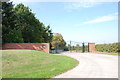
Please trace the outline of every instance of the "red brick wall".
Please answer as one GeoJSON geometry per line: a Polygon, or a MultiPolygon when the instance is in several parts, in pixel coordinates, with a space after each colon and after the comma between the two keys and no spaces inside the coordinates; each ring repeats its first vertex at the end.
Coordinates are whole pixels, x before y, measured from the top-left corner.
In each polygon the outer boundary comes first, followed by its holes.
{"type": "Polygon", "coordinates": [[[36,50],[44,52],[49,53],[49,43],[5,43],[7,44],[3,44],[2,48],[3,50],[8,49],[25,49],[36,50]],[[46,48],[43,48],[42,45],[46,45],[46,48]]]}
{"type": "Polygon", "coordinates": [[[89,52],[95,52],[95,43],[89,43],[89,52]]]}

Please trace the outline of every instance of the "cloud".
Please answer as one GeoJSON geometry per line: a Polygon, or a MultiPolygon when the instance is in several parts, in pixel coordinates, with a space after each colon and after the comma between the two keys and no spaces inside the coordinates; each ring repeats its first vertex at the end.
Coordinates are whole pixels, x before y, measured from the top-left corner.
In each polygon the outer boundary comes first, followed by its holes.
{"type": "Polygon", "coordinates": [[[93,20],[87,21],[82,24],[90,24],[103,22],[115,20],[119,19],[118,18],[118,13],[115,13],[105,16],[100,17],[93,20]]]}
{"type": "Polygon", "coordinates": [[[98,2],[100,3],[96,2],[86,2],[80,1],[82,2],[76,2],[66,3],[64,6],[65,9],[71,9],[72,10],[82,8],[88,8],[93,7],[102,3],[98,2]]]}

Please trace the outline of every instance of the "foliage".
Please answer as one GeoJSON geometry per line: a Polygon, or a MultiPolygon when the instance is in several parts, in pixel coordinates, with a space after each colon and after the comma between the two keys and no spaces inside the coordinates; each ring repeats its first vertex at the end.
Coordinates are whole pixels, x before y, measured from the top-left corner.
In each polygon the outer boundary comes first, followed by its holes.
{"type": "Polygon", "coordinates": [[[120,43],[113,43],[111,44],[99,44],[95,45],[96,51],[105,52],[120,52],[120,49],[118,49],[118,45],[120,45],[120,43]]]}
{"type": "Polygon", "coordinates": [[[22,43],[23,41],[22,34],[21,36],[21,31],[13,29],[14,30],[9,30],[11,31],[7,34],[5,34],[5,38],[9,44],[10,41],[11,42],[22,43]]]}
{"type": "MultiPolygon", "coordinates": [[[[68,51],[73,51],[78,52],[82,52],[82,46],[81,46],[78,44],[69,46],[71,45],[69,43],[66,47],[68,48],[68,51]]],[[[87,45],[84,46],[85,48],[86,53],[88,50],[88,46],[87,45]]]]}
{"type": "Polygon", "coordinates": [[[49,42],[49,44],[52,40],[53,34],[51,28],[50,30],[50,25],[46,26],[48,27],[44,27],[43,37],[45,42],[49,42]]]}
{"type": "MultiPolygon", "coordinates": [[[[4,44],[4,43],[9,41],[9,38],[7,38],[8,35],[12,29],[15,29],[15,18],[16,18],[15,13],[13,9],[13,5],[12,2],[4,2],[2,3],[2,38],[3,40],[2,40],[4,44]],[[7,38],[7,39],[6,38],[7,38]]],[[[11,41],[12,41],[12,40],[11,41]]]]}
{"type": "Polygon", "coordinates": [[[46,26],[36,18],[34,13],[32,13],[32,11],[29,7],[25,6],[22,4],[18,4],[18,5],[14,7],[15,6],[11,3],[13,2],[3,2],[2,7],[2,15],[3,19],[2,24],[3,33],[2,31],[3,39],[3,43],[14,43],[18,42],[18,43],[22,42],[29,43],[43,43],[41,42],[49,43],[51,42],[53,33],[52,32],[51,28],[50,30],[50,25],[46,26]]]}
{"type": "Polygon", "coordinates": [[[65,40],[64,40],[62,35],[59,33],[55,33],[53,36],[51,44],[52,44],[52,47],[62,49],[64,49],[66,44],[65,40]]]}
{"type": "Polygon", "coordinates": [[[64,51],[69,51],[68,47],[66,45],[64,48],[64,51]]]}

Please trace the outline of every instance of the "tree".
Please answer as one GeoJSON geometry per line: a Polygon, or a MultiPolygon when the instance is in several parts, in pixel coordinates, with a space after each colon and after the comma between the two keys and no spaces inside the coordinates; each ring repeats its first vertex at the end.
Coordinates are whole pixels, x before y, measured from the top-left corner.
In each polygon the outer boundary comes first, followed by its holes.
{"type": "Polygon", "coordinates": [[[44,38],[44,42],[46,42],[51,43],[53,35],[51,28],[50,30],[50,25],[46,26],[48,27],[44,27],[43,38],[44,38]]]}
{"type": "Polygon", "coordinates": [[[16,39],[20,40],[20,42],[23,42],[21,33],[19,30],[17,33],[16,26],[16,16],[13,6],[15,6],[11,3],[13,2],[3,2],[2,5],[2,37],[3,41],[2,39],[3,43],[10,42],[16,42],[16,40],[16,39]],[[11,37],[15,37],[12,39],[11,37]],[[18,35],[15,34],[16,32],[17,34],[18,35]],[[14,39],[15,39],[14,41],[13,39],[14,39]]]}
{"type": "Polygon", "coordinates": [[[71,49],[71,45],[69,43],[68,46],[67,45],[69,52],[71,49]]]}
{"type": "Polygon", "coordinates": [[[18,21],[17,22],[18,24],[17,25],[19,30],[22,30],[22,34],[24,39],[24,42],[28,43],[32,42],[30,43],[43,42],[43,37],[42,39],[43,31],[44,31],[42,27],[43,25],[44,24],[40,23],[38,19],[36,19],[35,15],[30,11],[32,10],[28,8],[30,7],[27,7],[22,4],[19,4],[15,7],[15,11],[17,16],[18,21]]]}
{"type": "Polygon", "coordinates": [[[47,43],[45,42],[49,43],[53,40],[52,39],[53,34],[51,28],[50,30],[50,25],[47,26],[47,27],[41,22],[36,18],[34,13],[32,13],[31,9],[29,7],[25,6],[22,4],[18,4],[18,5],[14,7],[15,6],[11,3],[13,2],[4,2],[2,7],[2,14],[3,20],[2,22],[3,26],[2,24],[3,30],[3,42],[6,43],[17,43],[15,42],[19,43],[23,42],[28,43],[43,43],[41,42],[47,43]]]}
{"type": "Polygon", "coordinates": [[[36,19],[35,15],[31,12],[31,8],[30,10],[29,7],[24,6],[23,4],[20,4],[16,6],[15,9],[17,15],[18,21],[18,25],[20,30],[22,30],[22,34],[24,39],[24,42],[31,43],[29,42],[35,43],[40,42],[38,43],[45,42],[51,42],[52,38],[52,33],[53,35],[52,30],[50,30],[50,26],[49,24],[46,28],[45,25],[42,23],[37,19],[36,19]]]}
{"type": "Polygon", "coordinates": [[[76,51],[80,51],[81,49],[79,44],[76,44],[76,51]]]}
{"type": "Polygon", "coordinates": [[[52,47],[61,49],[65,49],[64,48],[66,44],[65,40],[64,40],[62,35],[59,33],[55,33],[53,36],[51,44],[52,44],[52,47]]]}
{"type": "Polygon", "coordinates": [[[23,41],[24,43],[23,38],[20,37],[22,37],[21,32],[20,30],[13,29],[12,31],[11,29],[9,33],[5,35],[5,39],[10,40],[6,42],[10,43],[13,42],[19,43],[23,43],[23,41]]]}

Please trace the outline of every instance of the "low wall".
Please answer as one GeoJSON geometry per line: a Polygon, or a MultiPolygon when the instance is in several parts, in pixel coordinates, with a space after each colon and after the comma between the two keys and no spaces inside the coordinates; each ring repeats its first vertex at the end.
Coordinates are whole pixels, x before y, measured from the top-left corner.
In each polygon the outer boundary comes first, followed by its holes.
{"type": "Polygon", "coordinates": [[[49,43],[5,43],[7,44],[3,44],[2,47],[3,50],[10,49],[25,49],[36,50],[44,52],[49,53],[49,43]]]}

